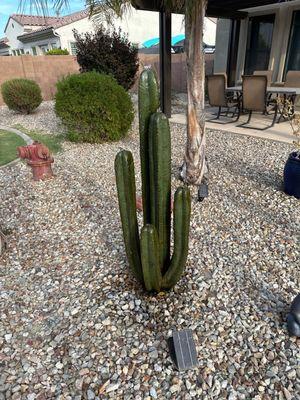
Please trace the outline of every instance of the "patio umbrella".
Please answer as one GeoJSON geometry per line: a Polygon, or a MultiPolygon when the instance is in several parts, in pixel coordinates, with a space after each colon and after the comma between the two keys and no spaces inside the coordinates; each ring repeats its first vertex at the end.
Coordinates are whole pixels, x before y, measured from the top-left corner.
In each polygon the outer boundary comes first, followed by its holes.
{"type": "Polygon", "coordinates": [[[145,48],[149,48],[158,44],[159,44],[159,38],[153,38],[151,39],[150,39],[142,43],[142,46],[145,48]]]}
{"type": "Polygon", "coordinates": [[[178,34],[180,35],[173,36],[171,39],[171,45],[173,46],[178,45],[179,42],[184,42],[185,38],[185,35],[183,34],[178,34]]]}
{"type": "MultiPolygon", "coordinates": [[[[159,38],[152,38],[142,43],[142,46],[145,48],[151,48],[149,47],[157,46],[159,43],[159,38]]],[[[184,41],[185,37],[184,33],[179,35],[173,36],[171,39],[171,45],[173,46],[177,44],[178,42],[183,41],[184,41]]]]}

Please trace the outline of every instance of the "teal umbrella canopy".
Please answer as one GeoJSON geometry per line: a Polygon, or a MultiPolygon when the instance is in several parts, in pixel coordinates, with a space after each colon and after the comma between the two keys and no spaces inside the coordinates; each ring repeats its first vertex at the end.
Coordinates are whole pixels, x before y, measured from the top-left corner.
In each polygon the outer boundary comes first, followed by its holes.
{"type": "MultiPolygon", "coordinates": [[[[145,48],[149,48],[158,45],[160,40],[158,39],[160,38],[152,38],[142,43],[142,46],[145,48]]],[[[171,40],[171,45],[173,46],[177,44],[179,42],[184,40],[185,39],[185,35],[184,34],[180,34],[180,35],[173,36],[171,40]]]]}
{"type": "Polygon", "coordinates": [[[180,35],[173,36],[171,40],[171,45],[173,46],[177,44],[179,42],[183,41],[185,39],[185,35],[184,34],[180,34],[180,35]]]}
{"type": "Polygon", "coordinates": [[[158,44],[159,44],[159,38],[153,38],[151,39],[150,39],[142,43],[143,47],[148,48],[149,48],[158,44]]]}

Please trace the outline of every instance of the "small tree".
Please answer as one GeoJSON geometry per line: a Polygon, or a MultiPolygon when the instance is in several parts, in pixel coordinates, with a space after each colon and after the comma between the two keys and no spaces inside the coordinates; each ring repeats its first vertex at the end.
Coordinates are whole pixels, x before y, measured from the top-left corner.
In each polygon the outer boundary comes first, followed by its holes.
{"type": "Polygon", "coordinates": [[[95,34],[90,33],[80,34],[74,29],[74,35],[76,40],[77,52],[77,59],[82,72],[96,71],[102,73],[113,76],[121,86],[128,90],[133,86],[138,68],[138,49],[130,43],[126,35],[119,31],[115,30],[111,31],[100,26],[95,34]]]}

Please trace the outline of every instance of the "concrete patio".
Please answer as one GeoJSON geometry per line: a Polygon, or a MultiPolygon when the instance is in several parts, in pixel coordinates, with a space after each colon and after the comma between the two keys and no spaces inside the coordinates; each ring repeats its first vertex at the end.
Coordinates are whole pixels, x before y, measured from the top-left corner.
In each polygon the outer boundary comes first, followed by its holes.
{"type": "MultiPolygon", "coordinates": [[[[293,143],[295,137],[293,136],[290,124],[286,121],[274,124],[274,127],[270,128],[272,121],[273,115],[267,116],[256,113],[253,114],[250,124],[244,127],[239,126],[247,121],[248,115],[241,115],[240,119],[236,122],[231,118],[221,116],[219,120],[211,121],[216,118],[217,108],[207,107],[206,112],[207,128],[211,129],[220,130],[231,133],[263,138],[266,139],[287,143],[293,143]]],[[[186,115],[183,113],[174,113],[169,121],[184,125],[186,124],[186,115]]]]}

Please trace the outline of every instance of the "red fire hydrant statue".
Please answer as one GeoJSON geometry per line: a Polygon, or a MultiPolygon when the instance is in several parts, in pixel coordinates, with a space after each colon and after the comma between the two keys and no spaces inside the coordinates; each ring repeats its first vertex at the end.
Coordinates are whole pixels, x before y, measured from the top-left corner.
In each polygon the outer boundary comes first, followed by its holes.
{"type": "Polygon", "coordinates": [[[41,143],[36,140],[33,144],[25,146],[17,147],[19,157],[23,159],[28,159],[27,163],[32,169],[33,175],[33,179],[36,181],[43,179],[54,177],[53,176],[51,165],[54,161],[53,157],[52,157],[48,148],[41,143]]]}

